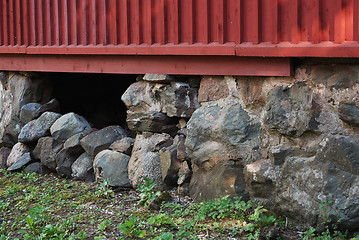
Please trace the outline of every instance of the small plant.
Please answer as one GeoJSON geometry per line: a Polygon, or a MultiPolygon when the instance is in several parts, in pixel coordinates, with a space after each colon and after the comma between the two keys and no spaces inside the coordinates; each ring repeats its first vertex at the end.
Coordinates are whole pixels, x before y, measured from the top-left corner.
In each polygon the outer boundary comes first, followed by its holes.
{"type": "Polygon", "coordinates": [[[97,196],[101,198],[105,198],[107,199],[111,197],[112,198],[114,197],[114,193],[112,189],[110,187],[108,181],[108,179],[104,179],[104,180],[101,184],[100,182],[100,187],[98,187],[95,193],[96,195],[97,196]]]}
{"type": "Polygon", "coordinates": [[[118,227],[122,232],[124,234],[129,237],[140,238],[144,238],[146,232],[147,231],[136,228],[139,226],[137,226],[138,218],[135,218],[133,217],[131,218],[123,223],[124,224],[119,224],[118,227]]]}
{"type": "Polygon", "coordinates": [[[156,197],[160,196],[161,192],[160,191],[156,191],[156,184],[154,181],[154,179],[150,179],[146,177],[142,178],[144,179],[145,183],[141,183],[137,189],[136,189],[139,193],[140,191],[140,199],[138,203],[139,205],[148,206],[156,197]]]}
{"type": "Polygon", "coordinates": [[[106,230],[110,225],[112,222],[110,219],[106,219],[100,223],[98,227],[98,230],[102,232],[106,230]]]}

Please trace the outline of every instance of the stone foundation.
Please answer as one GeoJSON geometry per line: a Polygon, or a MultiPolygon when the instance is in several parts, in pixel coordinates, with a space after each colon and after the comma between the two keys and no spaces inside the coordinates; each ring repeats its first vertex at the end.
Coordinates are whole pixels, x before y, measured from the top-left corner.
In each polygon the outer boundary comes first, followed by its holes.
{"type": "MultiPolygon", "coordinates": [[[[279,214],[284,215],[299,228],[317,225],[326,220],[321,217],[320,206],[325,203],[333,220],[342,219],[341,226],[351,230],[358,230],[359,220],[359,66],[346,64],[303,65],[296,67],[294,76],[286,78],[272,77],[250,77],[216,76],[188,77],[149,74],[137,77],[128,88],[119,93],[128,110],[120,116],[128,122],[106,125],[91,121],[89,117],[61,111],[55,100],[49,101],[54,97],[53,88],[48,80],[19,73],[1,73],[0,98],[0,123],[1,163],[13,171],[24,168],[45,173],[55,171],[64,176],[86,181],[102,181],[105,177],[113,187],[138,187],[145,177],[154,179],[160,188],[177,187],[197,200],[208,200],[225,195],[240,196],[258,201],[279,214]]],[[[116,108],[121,102],[107,102],[102,99],[106,107],[116,108]]],[[[111,115],[108,110],[103,116],[99,112],[96,117],[111,115]]]]}

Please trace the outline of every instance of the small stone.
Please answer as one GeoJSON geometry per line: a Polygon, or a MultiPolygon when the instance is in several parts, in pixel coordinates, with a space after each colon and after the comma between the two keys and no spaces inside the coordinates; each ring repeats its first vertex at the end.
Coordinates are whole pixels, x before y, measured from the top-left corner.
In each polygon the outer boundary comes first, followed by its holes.
{"type": "Polygon", "coordinates": [[[22,143],[18,142],[20,143],[15,144],[12,149],[7,159],[7,167],[11,167],[13,164],[19,160],[21,156],[22,156],[26,153],[30,152],[30,148],[26,145],[22,143]]]}
{"type": "Polygon", "coordinates": [[[176,79],[175,77],[167,74],[154,74],[146,73],[144,77],[143,76],[143,80],[151,82],[157,82],[166,83],[175,81],[176,79]]]}
{"type": "Polygon", "coordinates": [[[172,146],[164,150],[160,150],[159,153],[160,157],[161,165],[162,180],[167,184],[173,186],[177,186],[178,174],[179,170],[181,166],[181,162],[177,157],[177,148],[176,146],[172,146]]]}
{"type": "Polygon", "coordinates": [[[61,114],[50,112],[45,112],[37,119],[29,122],[22,128],[20,133],[18,137],[19,142],[25,143],[29,143],[37,141],[39,138],[44,137],[50,135],[50,128],[54,123],[57,119],[61,117],[61,114]]]}
{"type": "Polygon", "coordinates": [[[56,161],[56,154],[62,149],[63,145],[55,140],[53,137],[44,137],[39,139],[37,144],[35,148],[32,153],[33,158],[35,159],[39,159],[44,166],[45,166],[52,171],[55,171],[57,166],[56,161]]]}
{"type": "Polygon", "coordinates": [[[125,138],[118,140],[111,144],[112,145],[108,148],[111,150],[123,153],[127,155],[131,155],[131,153],[133,146],[135,140],[134,139],[129,137],[125,137],[125,138]]]}
{"type": "Polygon", "coordinates": [[[165,114],[160,112],[135,112],[127,111],[127,119],[126,119],[129,129],[133,131],[140,132],[162,132],[164,127],[165,126],[170,122],[170,118],[165,114]]]}
{"type": "Polygon", "coordinates": [[[36,117],[36,112],[41,106],[41,104],[37,103],[29,103],[22,106],[20,113],[20,121],[25,124],[26,124],[31,121],[35,119],[36,117]]]}
{"type": "Polygon", "coordinates": [[[15,171],[20,169],[30,162],[32,161],[31,157],[29,152],[28,152],[24,154],[23,154],[15,163],[6,170],[10,171],[15,171]]]}
{"type": "Polygon", "coordinates": [[[54,112],[59,113],[60,111],[60,104],[57,99],[53,99],[48,102],[42,105],[41,106],[41,107],[37,109],[35,113],[35,117],[37,117],[41,115],[45,112],[54,112]]]}
{"type": "Polygon", "coordinates": [[[162,191],[159,196],[155,198],[155,199],[151,201],[148,207],[148,209],[156,210],[160,210],[162,203],[169,202],[172,200],[172,197],[168,191],[162,191]]]}
{"type": "Polygon", "coordinates": [[[182,162],[178,172],[178,178],[177,183],[178,185],[182,185],[186,183],[190,183],[191,178],[192,174],[192,170],[190,169],[188,164],[187,161],[183,161],[185,162],[182,162]]]}
{"type": "Polygon", "coordinates": [[[72,168],[72,165],[76,160],[79,156],[80,155],[75,155],[68,152],[67,150],[63,149],[57,153],[55,157],[56,161],[56,172],[62,176],[71,177],[72,171],[71,166],[72,168]]]}
{"type": "Polygon", "coordinates": [[[102,129],[94,132],[81,139],[81,142],[80,140],[81,145],[85,150],[89,156],[93,157],[103,150],[108,149],[111,145],[112,143],[125,137],[126,137],[126,133],[124,129],[123,129],[119,126],[109,126],[107,127],[102,129]]]}
{"type": "Polygon", "coordinates": [[[83,132],[85,134],[90,133],[92,129],[90,125],[83,117],[78,115],[74,113],[68,113],[57,119],[55,123],[51,126],[50,131],[52,136],[57,140],[61,142],[65,142],[67,139],[76,134],[79,133],[83,132]]]}
{"type": "Polygon", "coordinates": [[[32,163],[27,166],[24,170],[25,173],[40,173],[40,163],[38,162],[34,162],[36,163],[32,163]]]}

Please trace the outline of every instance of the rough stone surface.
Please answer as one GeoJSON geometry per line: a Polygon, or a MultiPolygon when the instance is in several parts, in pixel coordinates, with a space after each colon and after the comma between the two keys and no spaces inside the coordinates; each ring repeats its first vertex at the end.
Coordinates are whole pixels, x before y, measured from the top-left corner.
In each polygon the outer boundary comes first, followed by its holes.
{"type": "Polygon", "coordinates": [[[227,83],[225,80],[224,76],[204,76],[201,81],[199,90],[198,91],[198,102],[202,102],[215,101],[224,98],[228,97],[230,93],[227,83]]]}
{"type": "Polygon", "coordinates": [[[101,182],[105,179],[107,179],[110,186],[117,187],[129,187],[130,185],[128,174],[128,166],[130,158],[129,156],[115,151],[108,150],[104,150],[97,154],[93,163],[93,166],[97,182],[101,182]]]}
{"type": "Polygon", "coordinates": [[[243,108],[236,99],[226,99],[225,101],[211,102],[196,110],[187,124],[187,137],[185,143],[188,149],[189,155],[193,163],[202,168],[211,168],[219,160],[236,160],[241,159],[246,162],[248,161],[252,162],[256,157],[259,144],[259,136],[260,124],[258,119],[252,118],[243,108]]]}
{"type": "Polygon", "coordinates": [[[167,114],[167,116],[172,117],[184,117],[189,118],[193,113],[199,106],[197,94],[197,89],[191,88],[188,84],[180,83],[175,82],[163,88],[160,94],[161,103],[162,107],[162,112],[167,114]]]}
{"type": "Polygon", "coordinates": [[[44,137],[39,139],[37,144],[35,148],[32,153],[33,158],[35,159],[39,159],[44,166],[45,166],[52,171],[56,171],[57,164],[56,163],[56,156],[58,152],[62,149],[63,145],[57,141],[52,137],[44,137]]]}
{"type": "Polygon", "coordinates": [[[165,126],[170,122],[170,118],[165,114],[160,112],[153,111],[145,112],[135,112],[127,111],[127,119],[126,119],[129,129],[138,132],[161,132],[164,130],[164,126],[165,126]]]}
{"type": "Polygon", "coordinates": [[[119,126],[110,126],[94,132],[81,139],[81,142],[80,140],[81,145],[85,150],[89,156],[93,157],[95,156],[101,151],[109,148],[113,142],[122,138],[126,137],[126,132],[119,126]]]}
{"type": "Polygon", "coordinates": [[[11,149],[6,147],[1,147],[0,150],[0,168],[3,169],[7,167],[7,161],[9,154],[10,156],[11,150],[11,149]]]}
{"type": "Polygon", "coordinates": [[[113,142],[109,148],[111,150],[123,153],[127,155],[131,155],[132,150],[135,139],[133,138],[127,137],[125,137],[121,139],[114,142],[114,144],[113,142]]]}
{"type": "Polygon", "coordinates": [[[338,112],[340,119],[349,124],[351,124],[355,126],[359,126],[359,109],[356,105],[355,102],[340,102],[338,108],[338,112]]]}
{"type": "Polygon", "coordinates": [[[85,134],[81,132],[82,133],[78,133],[72,136],[68,139],[65,141],[64,145],[64,149],[65,149],[69,152],[73,154],[79,154],[85,151],[81,145],[80,141],[85,135],[85,134]]]}
{"type": "Polygon", "coordinates": [[[92,129],[90,125],[83,117],[78,115],[74,113],[68,113],[57,119],[50,129],[51,134],[55,139],[59,141],[64,142],[69,138],[74,135],[81,132],[85,134],[89,133],[92,129]]]}
{"type": "Polygon", "coordinates": [[[26,152],[28,153],[23,154],[18,160],[7,169],[9,171],[14,171],[19,170],[32,161],[32,159],[30,155],[30,152],[26,152]]]}
{"type": "Polygon", "coordinates": [[[71,177],[72,171],[71,167],[72,165],[76,160],[79,156],[78,154],[72,154],[67,151],[68,150],[62,149],[56,154],[55,158],[56,162],[56,172],[62,176],[71,177]]]}
{"type": "Polygon", "coordinates": [[[171,82],[176,80],[177,79],[173,76],[166,74],[154,74],[146,73],[143,78],[143,80],[151,82],[171,82]]]}
{"type": "Polygon", "coordinates": [[[93,168],[93,160],[88,156],[86,152],[82,153],[71,166],[72,172],[71,176],[75,179],[87,182],[91,182],[95,181],[95,176],[93,168]]]}
{"type": "Polygon", "coordinates": [[[267,78],[261,77],[238,77],[237,80],[237,84],[240,92],[243,98],[245,105],[258,104],[262,105],[265,104],[265,97],[263,94],[263,85],[266,79],[267,78]]]}
{"type": "Polygon", "coordinates": [[[300,137],[304,132],[312,130],[313,131],[317,129],[317,123],[315,120],[315,115],[313,110],[314,106],[312,94],[310,87],[303,83],[296,83],[292,86],[287,88],[281,86],[273,89],[269,94],[267,99],[266,112],[264,119],[267,127],[270,129],[276,130],[282,134],[292,137],[300,137]]]}
{"type": "Polygon", "coordinates": [[[182,162],[178,172],[178,178],[177,183],[179,186],[184,184],[186,183],[190,183],[191,178],[192,174],[192,170],[190,169],[188,164],[187,161],[183,161],[185,162],[182,162]]]}
{"type": "Polygon", "coordinates": [[[170,147],[159,151],[160,156],[161,166],[162,180],[167,184],[171,186],[177,186],[177,182],[179,177],[178,175],[180,167],[182,162],[177,158],[177,147],[178,146],[174,145],[170,147]]]}
{"type": "Polygon", "coordinates": [[[170,135],[166,134],[159,134],[145,133],[143,134],[138,134],[136,137],[130,160],[128,166],[128,171],[129,179],[131,184],[134,188],[138,188],[140,183],[144,183],[143,177],[146,177],[150,179],[154,179],[155,182],[159,188],[165,187],[164,183],[162,179],[161,167],[161,163],[159,155],[159,150],[164,147],[172,145],[173,141],[170,135]]]}
{"type": "Polygon", "coordinates": [[[56,113],[52,112],[45,112],[37,119],[29,122],[22,128],[18,137],[18,141],[24,143],[29,143],[37,141],[38,139],[42,137],[49,136],[50,134],[50,129],[51,127],[57,119],[61,117],[61,114],[56,113]]]}
{"type": "Polygon", "coordinates": [[[320,208],[321,204],[325,202],[332,201],[328,206],[328,215],[332,215],[334,221],[342,218],[341,225],[346,228],[358,231],[359,221],[359,157],[357,153],[359,150],[359,144],[356,138],[350,137],[333,136],[329,138],[324,139],[320,146],[324,146],[315,157],[288,157],[285,162],[281,170],[276,193],[274,195],[274,202],[280,212],[284,213],[292,219],[306,227],[310,225],[320,225],[322,221],[329,220],[320,218],[321,213],[320,208]]]}
{"type": "Polygon", "coordinates": [[[23,155],[28,152],[30,152],[30,148],[26,145],[22,143],[18,143],[14,145],[7,159],[7,167],[13,166],[12,165],[16,162],[17,162],[19,158],[23,155]]]}
{"type": "Polygon", "coordinates": [[[32,163],[27,166],[24,170],[25,173],[40,173],[40,162],[34,162],[36,163],[32,163]]]}
{"type": "Polygon", "coordinates": [[[244,176],[248,187],[248,191],[250,195],[251,199],[266,199],[271,197],[275,189],[276,173],[275,169],[270,160],[266,159],[267,160],[262,160],[246,165],[244,169],[244,176]]]}
{"type": "Polygon", "coordinates": [[[205,200],[212,200],[222,196],[242,196],[244,200],[248,200],[249,198],[245,183],[243,172],[243,165],[235,161],[220,161],[210,169],[206,170],[202,168],[195,169],[191,179],[190,188],[190,196],[196,200],[200,201],[205,200]]]}
{"type": "Polygon", "coordinates": [[[36,117],[36,112],[41,106],[41,104],[37,103],[29,103],[22,106],[20,113],[20,121],[25,124],[26,124],[31,121],[35,119],[36,117]]]}
{"type": "Polygon", "coordinates": [[[58,100],[54,99],[53,99],[48,102],[40,106],[36,111],[34,115],[36,116],[34,117],[39,117],[41,115],[45,112],[54,112],[59,113],[60,111],[60,104],[58,100]]]}

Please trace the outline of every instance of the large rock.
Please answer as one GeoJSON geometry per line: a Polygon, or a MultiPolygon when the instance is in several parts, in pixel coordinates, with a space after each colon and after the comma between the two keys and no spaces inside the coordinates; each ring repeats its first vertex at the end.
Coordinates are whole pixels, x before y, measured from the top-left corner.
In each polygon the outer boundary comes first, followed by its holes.
{"type": "Polygon", "coordinates": [[[38,139],[42,137],[49,136],[50,134],[50,129],[51,127],[57,119],[61,117],[61,114],[50,112],[45,112],[37,119],[29,122],[22,128],[20,133],[18,137],[18,141],[24,143],[29,143],[37,141],[38,139]]]}
{"type": "Polygon", "coordinates": [[[297,83],[290,87],[282,87],[284,86],[277,87],[270,91],[267,98],[266,111],[264,118],[265,123],[268,129],[275,130],[282,134],[292,137],[299,137],[308,131],[313,131],[317,130],[318,123],[315,120],[316,114],[320,114],[318,110],[317,113],[314,108],[313,94],[309,86],[301,82],[297,83]]]}
{"type": "Polygon", "coordinates": [[[10,153],[10,154],[7,159],[7,167],[9,167],[13,165],[14,163],[18,161],[20,157],[21,157],[26,153],[30,152],[30,148],[26,145],[22,143],[18,143],[14,145],[10,153]]]}
{"type": "Polygon", "coordinates": [[[44,166],[45,166],[52,171],[56,171],[57,164],[56,163],[56,156],[58,152],[62,149],[63,145],[52,137],[44,137],[39,139],[37,144],[35,148],[32,153],[33,158],[35,159],[39,159],[44,166]]]}
{"type": "Polygon", "coordinates": [[[36,117],[36,112],[41,106],[41,104],[37,103],[29,103],[22,106],[20,113],[20,121],[25,124],[26,124],[31,121],[35,119],[36,117]]]}
{"type": "Polygon", "coordinates": [[[162,82],[160,83],[172,82],[176,80],[176,78],[174,76],[166,74],[154,74],[146,73],[143,78],[143,80],[151,82],[162,82]]]}
{"type": "Polygon", "coordinates": [[[72,171],[71,175],[74,179],[88,182],[92,182],[96,179],[95,178],[93,167],[93,161],[88,155],[85,151],[84,153],[80,155],[72,165],[71,167],[72,171]]]}
{"type": "Polygon", "coordinates": [[[55,139],[59,141],[64,142],[69,138],[74,135],[82,132],[85,134],[91,132],[91,128],[92,129],[90,125],[83,117],[78,115],[74,113],[68,113],[57,119],[55,123],[51,126],[50,130],[51,134],[55,139]]]}
{"type": "Polygon", "coordinates": [[[28,153],[23,154],[16,162],[7,169],[9,171],[14,171],[19,170],[32,161],[32,159],[30,155],[30,152],[26,152],[28,153]]]}
{"type": "Polygon", "coordinates": [[[134,188],[138,188],[140,183],[144,183],[145,182],[143,178],[146,177],[150,179],[154,179],[155,182],[159,188],[165,187],[163,180],[162,181],[161,164],[159,154],[159,150],[163,148],[172,145],[173,141],[170,135],[164,133],[162,134],[143,133],[137,135],[135,141],[128,167],[128,171],[129,179],[131,184],[134,188]]]}
{"type": "Polygon", "coordinates": [[[81,132],[82,133],[78,133],[72,136],[68,139],[65,141],[64,145],[64,149],[65,149],[69,152],[73,154],[79,154],[84,152],[84,150],[82,146],[80,141],[85,135],[85,134],[81,132]]]}
{"type": "Polygon", "coordinates": [[[316,156],[310,157],[288,157],[283,166],[278,181],[277,190],[273,195],[276,208],[282,213],[296,221],[296,225],[302,226],[305,228],[311,225],[320,225],[322,221],[329,220],[322,217],[323,215],[330,216],[334,222],[341,218],[340,225],[351,230],[359,230],[359,155],[357,154],[359,150],[359,144],[356,138],[349,137],[334,136],[323,140],[322,144],[323,148],[316,156]],[[328,212],[322,213],[321,209],[324,203],[328,212]]]}
{"type": "Polygon", "coordinates": [[[191,196],[200,199],[213,199],[221,195],[241,195],[246,198],[247,194],[243,189],[245,185],[243,175],[243,166],[256,160],[260,157],[259,148],[259,135],[260,125],[259,120],[250,116],[243,108],[237,99],[229,98],[215,102],[209,102],[194,112],[187,124],[187,137],[185,142],[190,160],[192,160],[193,172],[190,189],[191,196]],[[236,179],[236,184],[231,181],[236,179]]]}
{"type": "Polygon", "coordinates": [[[7,167],[7,161],[9,154],[10,156],[11,150],[11,149],[6,147],[1,147],[0,150],[0,168],[3,169],[7,167]]]}
{"type": "Polygon", "coordinates": [[[36,162],[29,164],[24,170],[25,173],[40,173],[40,162],[36,162]]]}
{"type": "Polygon", "coordinates": [[[182,117],[189,118],[193,113],[199,106],[197,94],[197,89],[191,87],[187,84],[175,82],[163,88],[160,94],[162,108],[162,112],[167,114],[167,116],[172,117],[182,117]]]}
{"type": "Polygon", "coordinates": [[[101,182],[105,179],[107,179],[110,186],[117,187],[130,187],[130,184],[128,176],[128,165],[130,158],[129,156],[115,151],[108,150],[104,150],[97,154],[93,163],[93,166],[97,182],[101,182]]]}
{"type": "Polygon", "coordinates": [[[350,88],[359,82],[359,70],[357,66],[347,65],[342,65],[337,64],[333,65],[323,65],[308,67],[307,73],[309,73],[309,77],[315,85],[324,86],[330,89],[341,89],[350,88]]]}
{"type": "Polygon", "coordinates": [[[94,132],[81,139],[80,144],[81,142],[81,145],[85,150],[89,156],[93,157],[95,156],[101,151],[109,148],[111,144],[117,140],[121,139],[125,137],[126,137],[126,133],[124,129],[123,129],[119,126],[109,126],[107,127],[102,129],[94,132]]]}

